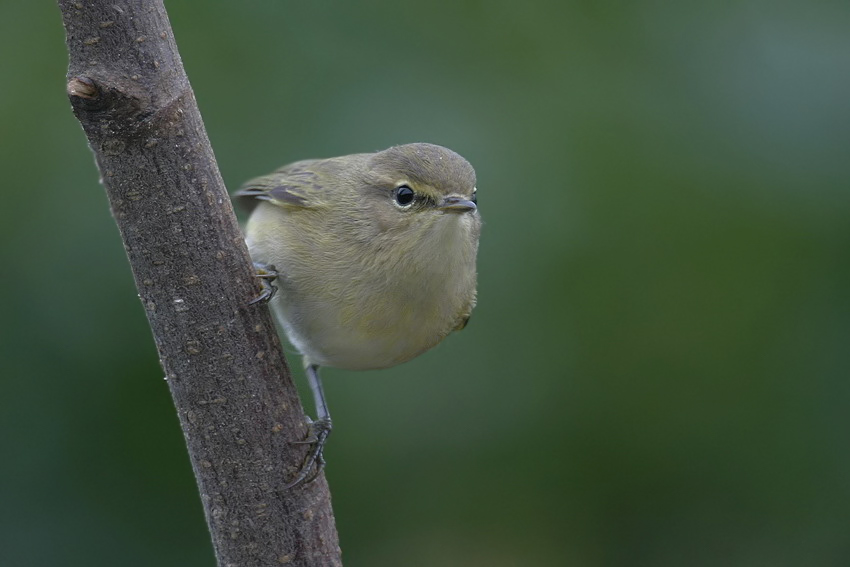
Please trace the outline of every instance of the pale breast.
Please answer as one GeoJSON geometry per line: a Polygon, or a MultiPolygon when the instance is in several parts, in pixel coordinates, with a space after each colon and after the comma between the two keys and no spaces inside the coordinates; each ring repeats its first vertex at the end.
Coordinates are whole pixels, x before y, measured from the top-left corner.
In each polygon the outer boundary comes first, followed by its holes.
{"type": "Polygon", "coordinates": [[[275,257],[281,275],[277,283],[279,291],[272,301],[272,307],[290,342],[313,364],[356,370],[387,368],[412,359],[436,345],[468,316],[475,304],[477,233],[479,220],[453,215],[432,225],[428,234],[422,234],[398,246],[385,247],[369,242],[345,255],[323,250],[318,237],[310,238],[302,232],[288,234],[288,244],[283,245],[278,236],[266,238],[257,230],[249,241],[253,257],[275,257]]]}

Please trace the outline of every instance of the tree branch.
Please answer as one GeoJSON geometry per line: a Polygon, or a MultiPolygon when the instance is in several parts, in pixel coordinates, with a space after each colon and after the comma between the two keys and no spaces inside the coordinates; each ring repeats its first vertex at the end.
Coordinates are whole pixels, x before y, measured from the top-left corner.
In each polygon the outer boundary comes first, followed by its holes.
{"type": "Polygon", "coordinates": [[[303,412],[267,308],[248,304],[260,289],[217,166],[161,0],[60,0],[70,56],[67,90],[75,114],[82,124],[94,154],[153,334],[185,437],[219,565],[232,567],[296,565],[301,566],[341,566],[328,488],[323,475],[309,485],[289,490],[280,489],[302,465],[307,446],[292,443],[306,436],[303,412]]]}

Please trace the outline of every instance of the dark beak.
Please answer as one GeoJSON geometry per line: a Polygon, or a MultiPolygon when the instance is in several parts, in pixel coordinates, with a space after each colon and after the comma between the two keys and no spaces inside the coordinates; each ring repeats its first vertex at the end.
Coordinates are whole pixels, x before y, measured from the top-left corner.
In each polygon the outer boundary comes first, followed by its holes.
{"type": "Polygon", "coordinates": [[[459,213],[463,213],[477,210],[476,204],[469,200],[454,196],[448,196],[438,206],[437,208],[446,212],[459,213]]]}

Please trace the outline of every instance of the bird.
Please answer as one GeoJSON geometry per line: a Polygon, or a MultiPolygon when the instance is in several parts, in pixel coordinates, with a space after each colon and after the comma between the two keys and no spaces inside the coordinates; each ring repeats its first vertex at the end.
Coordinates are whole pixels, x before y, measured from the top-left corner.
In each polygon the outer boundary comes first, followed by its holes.
{"type": "Polygon", "coordinates": [[[299,161],[247,182],[233,196],[250,211],[244,230],[246,243],[264,290],[257,299],[268,304],[288,340],[302,356],[316,407],[316,419],[310,422],[307,442],[312,446],[301,469],[286,488],[313,481],[324,467],[323,448],[333,426],[319,375],[319,367],[359,370],[385,369],[409,361],[440,343],[450,333],[465,327],[476,304],[477,286],[476,259],[482,222],[477,203],[476,173],[467,160],[448,148],[431,143],[409,143],[374,152],[299,161]]]}

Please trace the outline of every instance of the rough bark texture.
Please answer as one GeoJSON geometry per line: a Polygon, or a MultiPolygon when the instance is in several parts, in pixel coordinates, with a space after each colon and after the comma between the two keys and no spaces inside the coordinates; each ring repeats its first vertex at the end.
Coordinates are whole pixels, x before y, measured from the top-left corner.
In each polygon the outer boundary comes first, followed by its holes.
{"type": "Polygon", "coordinates": [[[248,304],[260,290],[208,140],[161,0],[59,0],[66,31],[70,60],[67,89],[71,104],[88,137],[124,243],[180,420],[220,566],[341,566],[328,488],[323,475],[310,484],[283,491],[282,486],[293,477],[305,458],[306,446],[291,443],[305,438],[304,416],[266,306],[248,304]]]}

